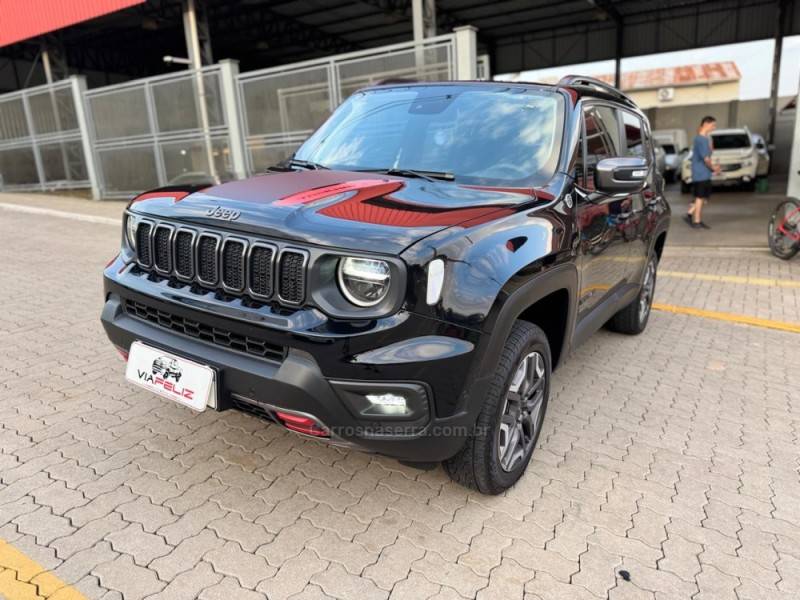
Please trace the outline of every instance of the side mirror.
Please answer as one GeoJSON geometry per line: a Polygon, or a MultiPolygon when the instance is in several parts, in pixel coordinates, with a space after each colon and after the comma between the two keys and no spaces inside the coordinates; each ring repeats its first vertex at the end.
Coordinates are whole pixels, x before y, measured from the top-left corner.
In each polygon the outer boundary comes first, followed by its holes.
{"type": "Polygon", "coordinates": [[[634,193],[640,191],[644,188],[647,181],[649,170],[646,159],[638,157],[603,158],[597,165],[595,171],[595,188],[599,191],[609,194],[627,193],[634,193]]]}

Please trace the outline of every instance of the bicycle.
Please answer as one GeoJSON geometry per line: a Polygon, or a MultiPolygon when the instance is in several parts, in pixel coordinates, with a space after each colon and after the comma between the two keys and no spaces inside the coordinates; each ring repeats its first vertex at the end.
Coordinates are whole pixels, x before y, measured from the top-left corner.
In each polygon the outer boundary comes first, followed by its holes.
{"type": "Polygon", "coordinates": [[[788,261],[800,251],[800,200],[791,198],[780,202],[771,216],[768,229],[768,239],[770,250],[777,257],[788,261]]]}

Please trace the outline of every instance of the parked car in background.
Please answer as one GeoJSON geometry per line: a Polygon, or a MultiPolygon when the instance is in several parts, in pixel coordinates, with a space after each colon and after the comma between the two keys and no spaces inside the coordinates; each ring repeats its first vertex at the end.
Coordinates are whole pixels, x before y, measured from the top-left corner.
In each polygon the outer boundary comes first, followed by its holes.
{"type": "Polygon", "coordinates": [[[770,168],[770,157],[768,147],[764,138],[762,135],[753,133],[751,136],[758,157],[757,172],[756,170],[757,177],[765,177],[769,174],[770,168]]]}
{"type": "Polygon", "coordinates": [[[665,177],[666,173],[666,156],[665,149],[655,139],[653,144],[654,148],[655,166],[657,172],[663,176],[661,177],[665,177]]]}
{"type": "MultiPolygon", "coordinates": [[[[748,190],[754,189],[758,165],[758,155],[748,127],[739,128],[717,129],[711,134],[712,148],[711,162],[721,167],[720,173],[712,175],[712,184],[716,186],[738,186],[748,190]]],[[[681,192],[689,193],[692,181],[691,174],[691,151],[683,158],[681,172],[681,192]]]]}
{"type": "Polygon", "coordinates": [[[666,181],[670,183],[680,178],[681,162],[683,158],[689,151],[686,131],[682,129],[664,129],[653,132],[654,139],[660,144],[664,151],[665,155],[665,162],[663,174],[666,181]]]}

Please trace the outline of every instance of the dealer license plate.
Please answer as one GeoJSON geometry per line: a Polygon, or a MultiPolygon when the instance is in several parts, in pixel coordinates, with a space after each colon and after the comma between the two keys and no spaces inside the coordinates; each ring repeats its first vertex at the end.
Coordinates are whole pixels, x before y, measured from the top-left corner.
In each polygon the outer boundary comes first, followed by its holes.
{"type": "Polygon", "coordinates": [[[212,368],[152,347],[137,341],[130,346],[126,371],[127,380],[165,398],[172,400],[198,411],[203,411],[208,406],[216,407],[216,373],[212,368]]]}

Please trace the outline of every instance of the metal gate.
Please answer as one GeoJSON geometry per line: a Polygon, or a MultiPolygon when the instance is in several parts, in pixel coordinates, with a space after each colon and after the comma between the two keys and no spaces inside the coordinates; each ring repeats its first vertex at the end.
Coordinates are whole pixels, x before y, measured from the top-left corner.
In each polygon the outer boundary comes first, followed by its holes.
{"type": "Polygon", "coordinates": [[[290,155],[330,114],[342,101],[359,88],[387,79],[406,78],[431,81],[456,78],[455,33],[427,39],[422,44],[406,43],[338,55],[333,57],[243,73],[238,78],[241,111],[246,145],[248,173],[258,172],[290,155]]]}
{"type": "Polygon", "coordinates": [[[63,188],[90,188],[90,165],[86,154],[89,149],[88,141],[81,133],[85,132],[82,94],[85,89],[85,80],[81,77],[72,77],[54,84],[33,87],[0,96],[0,189],[8,191],[40,191],[63,188]]]}
{"type": "Polygon", "coordinates": [[[239,74],[237,61],[226,60],[208,67],[131,81],[86,91],[85,79],[78,76],[53,84],[28,89],[0,96],[0,190],[45,190],[59,188],[92,188],[93,198],[131,197],[141,191],[173,183],[195,183],[243,178],[285,158],[317,128],[342,101],[359,88],[384,80],[406,78],[420,80],[475,79],[478,62],[474,27],[460,27],[451,34],[315,60],[239,74]]]}
{"type": "Polygon", "coordinates": [[[92,90],[85,94],[100,179],[101,195],[106,198],[131,196],[143,190],[173,183],[187,183],[211,180],[223,181],[243,176],[234,164],[238,143],[231,143],[231,120],[238,129],[232,80],[235,75],[236,63],[224,61],[219,65],[143,79],[92,90]]]}

